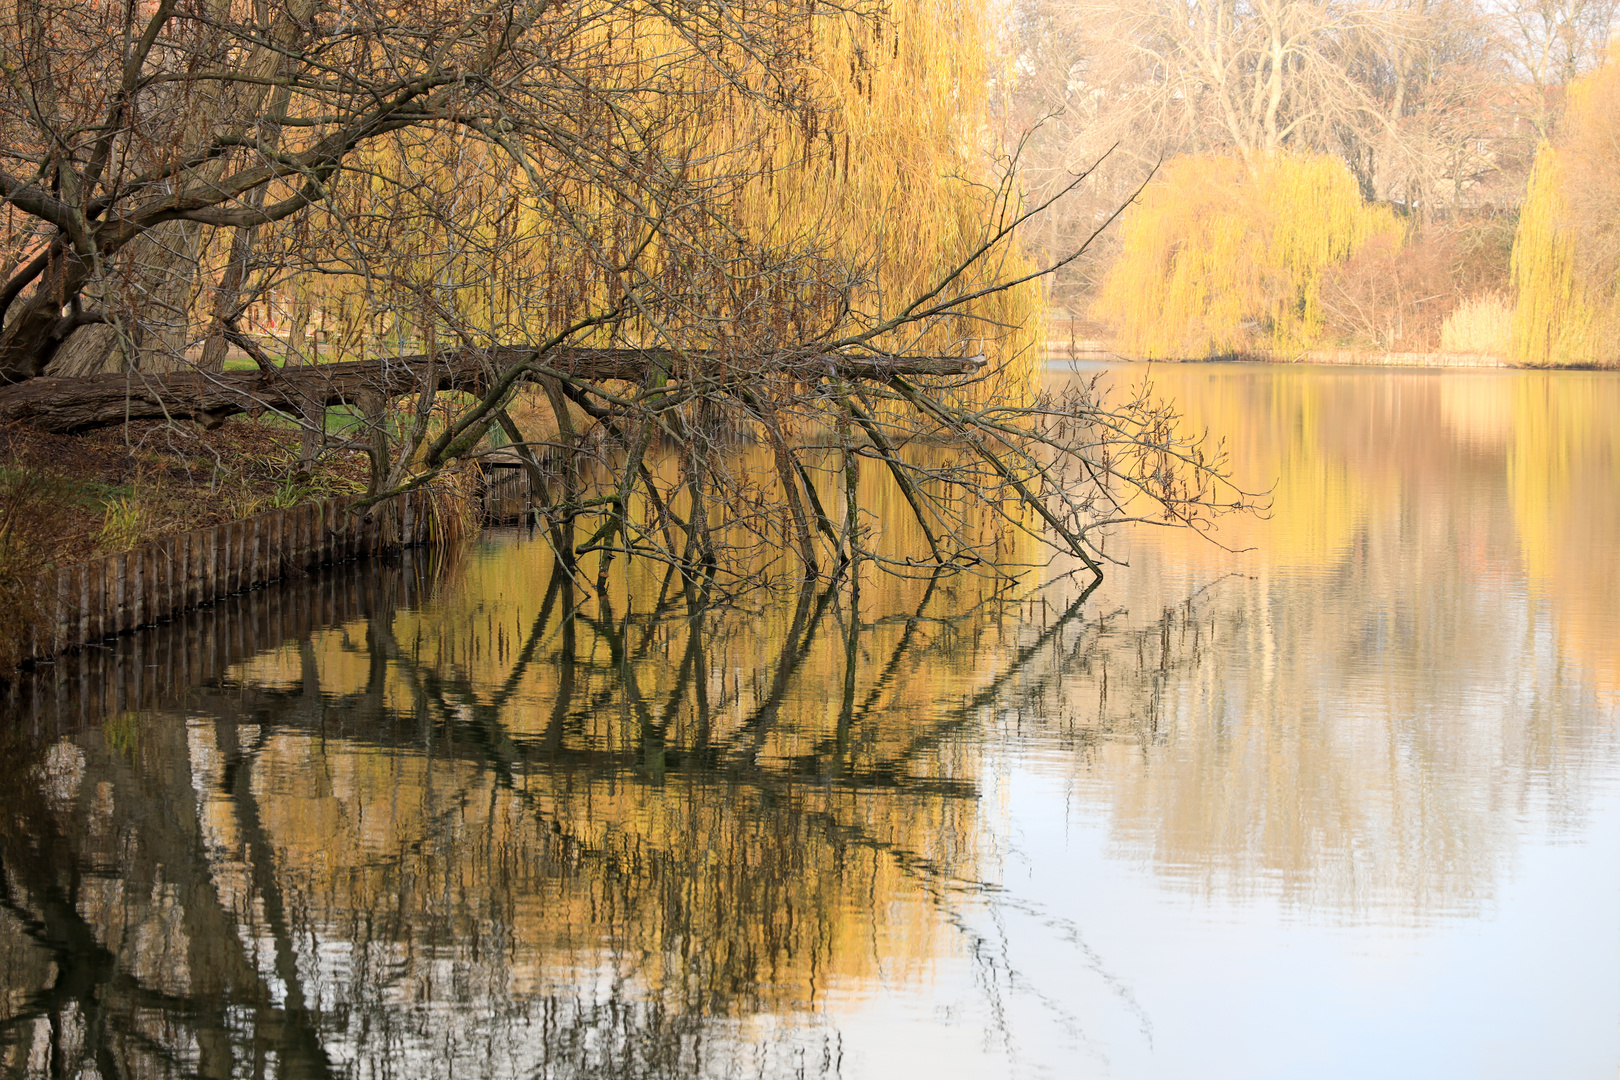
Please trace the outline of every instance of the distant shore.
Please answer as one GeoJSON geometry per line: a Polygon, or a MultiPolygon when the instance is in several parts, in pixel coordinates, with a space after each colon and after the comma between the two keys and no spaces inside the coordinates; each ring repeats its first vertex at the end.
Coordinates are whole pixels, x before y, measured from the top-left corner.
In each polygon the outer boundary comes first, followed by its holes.
{"type": "MultiPolygon", "coordinates": [[[[1290,354],[1259,352],[1238,356],[1215,356],[1177,360],[1161,359],[1159,363],[1230,361],[1295,364],[1429,368],[1513,368],[1522,367],[1501,356],[1482,353],[1410,352],[1343,349],[1312,349],[1290,354]]],[[[1123,362],[1146,362],[1113,350],[1112,343],[1105,340],[1049,340],[1045,344],[1047,358],[1123,362]]]]}

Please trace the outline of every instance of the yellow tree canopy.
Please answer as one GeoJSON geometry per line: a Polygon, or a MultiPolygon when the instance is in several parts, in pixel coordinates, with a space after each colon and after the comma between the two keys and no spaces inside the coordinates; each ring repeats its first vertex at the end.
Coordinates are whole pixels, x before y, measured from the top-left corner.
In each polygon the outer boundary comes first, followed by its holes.
{"type": "MultiPolygon", "coordinates": [[[[610,332],[628,343],[753,351],[765,340],[815,339],[852,314],[858,325],[879,323],[971,254],[1006,207],[1010,189],[1001,187],[990,106],[994,26],[985,0],[909,0],[874,14],[830,13],[807,24],[794,82],[814,108],[784,109],[719,77],[704,55],[685,56],[675,28],[650,20],[604,30],[601,47],[625,81],[624,127],[663,169],[682,169],[681,184],[609,182],[554,147],[530,146],[523,166],[462,131],[409,130],[367,152],[363,180],[334,193],[321,239],[292,235],[283,296],[297,292],[331,343],[326,358],[349,357],[369,347],[416,349],[429,322],[447,322],[477,339],[543,338],[613,300],[638,280],[656,280],[661,309],[641,308],[610,332]],[[687,201],[660,203],[668,190],[687,201]]],[[[932,322],[921,336],[883,343],[896,351],[978,349],[1016,356],[1041,335],[1042,291],[1034,284],[985,298],[963,316],[932,322]]],[[[1014,251],[961,284],[1026,274],[1033,264],[1014,251]]]]}
{"type": "Polygon", "coordinates": [[[1544,143],[1538,151],[1515,236],[1511,273],[1516,296],[1513,329],[1514,354],[1519,361],[1540,366],[1614,364],[1620,357],[1620,292],[1615,283],[1620,265],[1620,56],[1617,52],[1603,68],[1572,83],[1564,127],[1554,143],[1544,143]]]}
{"type": "Polygon", "coordinates": [[[1124,219],[1122,253],[1101,287],[1095,314],[1117,326],[1120,349],[1130,354],[1156,358],[1186,358],[1311,345],[1320,331],[1318,292],[1323,273],[1378,236],[1404,241],[1405,227],[1389,208],[1366,203],[1346,166],[1331,157],[1280,154],[1254,162],[1227,155],[1188,155],[1171,160],[1142,193],[1124,219]]]}

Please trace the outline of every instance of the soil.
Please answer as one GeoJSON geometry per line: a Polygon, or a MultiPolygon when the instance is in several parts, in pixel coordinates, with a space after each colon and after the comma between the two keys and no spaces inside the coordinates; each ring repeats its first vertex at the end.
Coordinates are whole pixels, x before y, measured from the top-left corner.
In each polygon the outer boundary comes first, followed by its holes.
{"type": "Polygon", "coordinates": [[[17,426],[0,426],[0,502],[5,502],[6,490],[26,477],[51,485],[50,520],[35,521],[35,534],[50,538],[47,562],[58,565],[117,552],[163,535],[229,521],[267,510],[364,490],[368,469],[363,453],[326,453],[308,473],[299,470],[299,432],[257,418],[237,417],[211,431],[160,422],[139,422],[80,435],[49,434],[17,426]]]}

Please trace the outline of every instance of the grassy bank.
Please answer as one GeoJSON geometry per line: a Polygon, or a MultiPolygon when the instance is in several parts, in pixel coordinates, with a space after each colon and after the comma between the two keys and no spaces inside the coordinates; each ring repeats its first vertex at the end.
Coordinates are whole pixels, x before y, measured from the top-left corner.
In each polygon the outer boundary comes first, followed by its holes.
{"type": "Polygon", "coordinates": [[[260,512],[365,491],[367,468],[363,454],[326,454],[310,468],[301,467],[299,432],[272,419],[240,417],[210,432],[191,430],[182,435],[162,423],[135,424],[77,436],[52,435],[21,428],[0,428],[0,626],[0,670],[7,670],[41,607],[40,581],[57,567],[121,552],[158,537],[244,518],[260,512]]]}

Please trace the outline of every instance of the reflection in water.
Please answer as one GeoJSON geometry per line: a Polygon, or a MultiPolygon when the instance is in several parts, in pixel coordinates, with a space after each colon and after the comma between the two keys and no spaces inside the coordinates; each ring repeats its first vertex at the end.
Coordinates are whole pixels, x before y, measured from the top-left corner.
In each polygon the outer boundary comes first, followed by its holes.
{"type": "MultiPolygon", "coordinates": [[[[735,1073],[744,1047],[764,1073],[835,1071],[837,1034],[807,1017],[826,994],[921,978],[935,958],[973,940],[949,929],[954,893],[978,887],[979,826],[975,755],[955,733],[1000,695],[1035,647],[1001,657],[983,679],[973,670],[996,626],[978,579],[839,583],[746,610],[712,606],[689,588],[638,614],[623,597],[581,603],[538,544],[505,534],[453,565],[380,567],[316,588],[361,589],[367,600],[326,604],[352,613],[241,654],[219,677],[89,727],[70,721],[80,702],[33,701],[45,716],[5,754],[19,798],[5,827],[12,1066],[69,1076],[88,1060],[105,1076],[282,1071],[294,1076],[422,1070],[522,1075],[735,1073]]],[[[1078,598],[1045,635],[1080,615],[1078,598]]]]}
{"type": "MultiPolygon", "coordinates": [[[[1122,838],[1198,888],[1280,891],[1302,904],[1361,913],[1394,907],[1414,919],[1473,909],[1490,897],[1520,815],[1539,811],[1569,829],[1587,804],[1593,754],[1612,759],[1620,652],[1620,550],[1611,542],[1620,519],[1619,381],[1610,376],[1499,372],[1381,372],[1200,366],[1155,368],[1154,383],[1187,406],[1187,423],[1228,434],[1241,484],[1277,489],[1273,519],[1228,521],[1216,536],[1240,556],[1173,532],[1128,539],[1131,570],[1112,579],[1102,593],[1142,613],[1165,612],[1156,629],[1133,623],[1149,654],[1184,667],[1135,685],[1133,697],[1165,747],[1144,767],[1096,767],[1122,838]]],[[[1063,682],[1068,703],[1096,696],[1096,677],[1063,682]]]]}
{"type": "Polygon", "coordinates": [[[1046,951],[1097,984],[1134,1039],[1174,1037],[1134,986],[1152,973],[1114,970],[1061,902],[1020,896],[1008,858],[1064,861],[1063,840],[1012,836],[1008,800],[1030,776],[1067,785],[1071,815],[1101,814],[1123,865],[1148,865],[1160,887],[1343,922],[1407,927],[1481,916],[1533,827],[1574,835],[1613,763],[1617,626],[1615,381],[1600,377],[1179,367],[1156,373],[1198,426],[1230,433],[1234,460],[1251,486],[1277,485],[1273,520],[1233,523],[1219,537],[1241,555],[1172,531],[1121,536],[1113,554],[1131,562],[1088,596],[1061,577],[1003,594],[974,576],[908,581],[879,575],[726,605],[642,565],[601,602],[573,592],[540,544],[507,532],[455,557],[367,565],[260,592],[60,664],[13,692],[0,757],[0,1062],[19,1076],[541,1076],[846,1075],[864,1072],[846,1034],[900,993],[974,1001],[927,1021],[946,1034],[968,1017],[1003,1072],[1036,1049],[1030,1016],[1052,1022],[1060,1047],[1096,1049],[1089,1007],[1039,990],[1008,949],[1008,918],[1033,918],[1046,951]]]}

